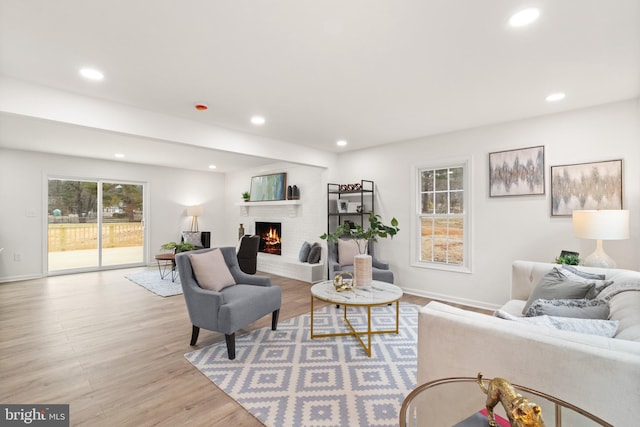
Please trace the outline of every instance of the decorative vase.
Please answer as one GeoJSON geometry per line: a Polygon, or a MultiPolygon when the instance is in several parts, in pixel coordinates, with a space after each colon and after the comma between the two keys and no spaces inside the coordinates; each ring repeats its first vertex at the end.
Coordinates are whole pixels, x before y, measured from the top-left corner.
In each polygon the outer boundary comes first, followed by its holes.
{"type": "Polygon", "coordinates": [[[245,230],[243,224],[240,224],[238,234],[240,239],[244,236],[245,232],[245,230]]]}
{"type": "Polygon", "coordinates": [[[359,254],[354,256],[354,267],[355,277],[354,279],[355,287],[367,287],[371,286],[372,282],[372,259],[371,255],[365,254],[359,254]]]}

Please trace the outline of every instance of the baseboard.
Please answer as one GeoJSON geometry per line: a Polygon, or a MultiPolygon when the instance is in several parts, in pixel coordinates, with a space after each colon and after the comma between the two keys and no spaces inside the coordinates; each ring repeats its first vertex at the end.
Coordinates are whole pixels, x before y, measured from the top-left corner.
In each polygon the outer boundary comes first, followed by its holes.
{"type": "Polygon", "coordinates": [[[499,309],[502,305],[489,304],[485,302],[470,299],[453,297],[447,295],[430,292],[427,292],[416,289],[402,287],[403,291],[408,294],[419,296],[435,300],[468,306],[493,311],[499,309]]]}
{"type": "Polygon", "coordinates": [[[38,275],[31,275],[15,276],[1,277],[0,279],[0,283],[5,283],[19,281],[38,279],[45,277],[45,276],[36,274],[38,275]]]}

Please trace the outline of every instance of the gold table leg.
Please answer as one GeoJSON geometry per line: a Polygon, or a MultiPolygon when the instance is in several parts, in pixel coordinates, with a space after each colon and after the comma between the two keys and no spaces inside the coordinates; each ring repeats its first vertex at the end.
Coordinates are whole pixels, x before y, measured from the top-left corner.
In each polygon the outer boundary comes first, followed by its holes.
{"type": "MultiPolygon", "coordinates": [[[[310,325],[311,339],[325,337],[350,336],[354,336],[364,349],[368,357],[371,357],[372,344],[371,343],[371,335],[391,333],[399,334],[399,300],[395,300],[396,310],[396,325],[394,330],[388,330],[372,331],[371,324],[371,309],[374,305],[367,305],[367,331],[357,331],[347,317],[347,309],[348,305],[343,303],[344,310],[343,317],[344,321],[349,327],[351,331],[342,333],[314,334],[313,330],[314,316],[314,298],[312,294],[311,299],[311,304],[310,325]],[[361,337],[361,335],[367,335],[367,345],[361,337]]],[[[379,305],[387,305],[386,303],[379,305]]]]}

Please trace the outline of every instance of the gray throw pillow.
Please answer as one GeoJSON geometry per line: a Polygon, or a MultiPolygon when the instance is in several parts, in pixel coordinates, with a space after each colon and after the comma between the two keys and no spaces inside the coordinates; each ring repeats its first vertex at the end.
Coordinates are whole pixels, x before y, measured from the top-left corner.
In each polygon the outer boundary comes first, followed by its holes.
{"type": "Polygon", "coordinates": [[[314,243],[311,247],[307,261],[311,264],[314,264],[319,262],[321,257],[321,251],[322,249],[319,243],[314,243]]]}
{"type": "Polygon", "coordinates": [[[527,317],[546,315],[558,317],[565,317],[587,319],[608,319],[610,310],[607,302],[601,300],[587,299],[557,299],[551,300],[543,299],[539,299],[533,302],[526,314],[527,317]]]}
{"type": "Polygon", "coordinates": [[[563,263],[562,268],[562,269],[566,270],[578,276],[588,279],[600,280],[604,280],[606,275],[602,274],[598,274],[590,273],[582,271],[575,267],[570,265],[564,264],[563,263]]]}
{"type": "Polygon", "coordinates": [[[298,258],[300,262],[307,262],[308,257],[310,252],[311,246],[308,242],[305,241],[300,249],[299,253],[298,258]]]}
{"type": "Polygon", "coordinates": [[[586,299],[594,299],[606,288],[614,282],[612,281],[607,281],[604,274],[594,274],[581,271],[574,267],[567,265],[562,265],[562,272],[567,278],[571,280],[592,283],[594,284],[594,288],[588,292],[585,296],[586,299]]]}
{"type": "Polygon", "coordinates": [[[576,299],[585,298],[585,295],[595,287],[594,283],[582,282],[570,280],[560,271],[554,267],[551,272],[542,277],[531,293],[521,314],[525,315],[534,301],[538,299],[576,299]]]}

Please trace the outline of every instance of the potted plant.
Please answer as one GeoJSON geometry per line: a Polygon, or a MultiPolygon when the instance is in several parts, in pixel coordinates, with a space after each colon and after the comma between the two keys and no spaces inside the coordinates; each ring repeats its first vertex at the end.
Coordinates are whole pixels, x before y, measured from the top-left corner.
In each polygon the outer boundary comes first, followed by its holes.
{"type": "Polygon", "coordinates": [[[250,193],[245,191],[241,195],[242,199],[246,202],[248,202],[250,198],[250,193]]]}
{"type": "Polygon", "coordinates": [[[579,255],[575,254],[562,254],[555,259],[556,264],[573,265],[579,265],[580,261],[579,255]]]}
{"type": "Polygon", "coordinates": [[[377,242],[377,238],[393,238],[399,231],[397,218],[391,218],[390,225],[383,224],[380,215],[369,213],[369,227],[365,229],[360,225],[345,224],[338,226],[334,233],[325,233],[319,238],[334,242],[343,236],[347,236],[353,239],[357,244],[359,255],[356,255],[354,260],[355,282],[356,286],[369,286],[371,283],[371,276],[372,260],[370,255],[366,254],[367,248],[370,241],[377,242]]]}
{"type": "Polygon", "coordinates": [[[196,247],[192,243],[188,242],[169,242],[164,244],[160,247],[164,250],[171,250],[175,253],[177,253],[189,251],[194,250],[196,247]]]}

